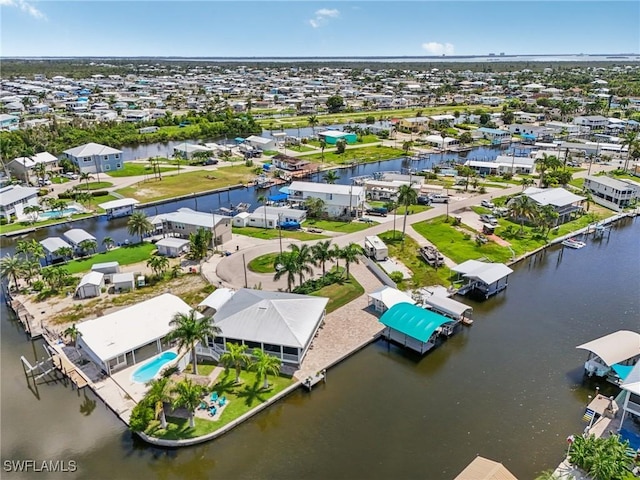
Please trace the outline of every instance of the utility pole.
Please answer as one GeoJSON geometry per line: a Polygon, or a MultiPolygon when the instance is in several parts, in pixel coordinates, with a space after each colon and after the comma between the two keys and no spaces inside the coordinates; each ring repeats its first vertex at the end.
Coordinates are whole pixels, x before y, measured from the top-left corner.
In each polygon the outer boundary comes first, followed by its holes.
{"type": "Polygon", "coordinates": [[[248,288],[247,274],[246,263],[245,255],[244,253],[242,254],[243,260],[244,275],[245,281],[245,288],[248,288]]]}
{"type": "Polygon", "coordinates": [[[278,227],[277,225],[279,232],[279,241],[280,255],[281,257],[283,253],[282,242],[282,229],[281,225],[282,221],[281,222],[282,215],[280,212],[278,215],[278,227]]]}

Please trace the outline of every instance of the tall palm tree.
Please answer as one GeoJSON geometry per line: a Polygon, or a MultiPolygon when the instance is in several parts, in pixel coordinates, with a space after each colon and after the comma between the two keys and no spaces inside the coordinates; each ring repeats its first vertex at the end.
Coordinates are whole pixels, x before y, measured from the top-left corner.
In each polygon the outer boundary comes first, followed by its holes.
{"type": "Polygon", "coordinates": [[[520,183],[522,187],[522,191],[524,191],[526,188],[534,183],[533,179],[526,177],[524,177],[520,179],[520,183]]]}
{"type": "Polygon", "coordinates": [[[46,176],[46,167],[44,163],[39,163],[34,166],[33,170],[36,174],[37,178],[40,180],[44,180],[46,176]]]}
{"type": "Polygon", "coordinates": [[[520,233],[522,233],[524,229],[524,224],[526,220],[530,221],[534,219],[538,212],[537,204],[529,197],[525,195],[521,195],[510,200],[508,204],[509,214],[515,219],[519,219],[521,224],[520,233]]]}
{"type": "Polygon", "coordinates": [[[105,247],[107,251],[114,247],[115,243],[114,239],[112,237],[108,236],[106,237],[104,237],[102,241],[102,245],[105,246],[105,247]]]}
{"type": "Polygon", "coordinates": [[[61,247],[55,251],[54,254],[55,255],[64,259],[64,260],[71,259],[73,256],[74,252],[72,247],[61,247]]]}
{"type": "Polygon", "coordinates": [[[264,214],[264,229],[267,229],[267,214],[266,205],[268,198],[264,195],[260,195],[257,199],[258,203],[262,203],[264,214]]]}
{"type": "Polygon", "coordinates": [[[79,180],[81,181],[85,181],[86,185],[86,189],[89,190],[89,180],[93,179],[94,178],[92,174],[87,172],[82,172],[81,174],[80,172],[79,180]]]}
{"type": "Polygon", "coordinates": [[[252,351],[254,359],[251,366],[251,367],[256,373],[257,382],[264,378],[263,388],[268,389],[268,375],[271,374],[275,376],[279,375],[281,364],[281,359],[277,357],[267,354],[257,347],[252,351]]]}
{"type": "Polygon", "coordinates": [[[24,207],[23,212],[27,215],[29,219],[31,224],[35,223],[38,219],[39,215],[43,210],[42,209],[39,205],[28,205],[24,207]]]}
{"type": "Polygon", "coordinates": [[[324,151],[326,147],[326,140],[323,139],[325,138],[321,138],[319,144],[320,142],[321,154],[321,161],[324,162],[324,151]]]}
{"type": "Polygon", "coordinates": [[[235,382],[238,383],[240,378],[240,374],[243,366],[248,366],[250,363],[250,357],[246,352],[249,346],[240,344],[228,343],[226,345],[226,352],[220,357],[220,361],[227,369],[232,367],[235,368],[236,375],[235,382]]]}
{"type": "Polygon", "coordinates": [[[167,257],[159,255],[155,255],[148,260],[146,264],[148,267],[152,269],[155,275],[161,275],[165,273],[169,267],[169,261],[167,257]]]}
{"type": "Polygon", "coordinates": [[[75,323],[73,323],[70,327],[66,328],[63,332],[63,335],[69,338],[73,343],[73,347],[77,350],[77,343],[78,339],[81,335],[81,333],[77,328],[75,323]]]}
{"type": "Polygon", "coordinates": [[[413,189],[411,185],[401,185],[398,190],[398,203],[403,205],[405,208],[403,223],[402,239],[404,240],[406,227],[406,223],[409,207],[411,205],[416,203],[418,195],[415,189],[413,189]]]}
{"type": "Polygon", "coordinates": [[[87,239],[82,241],[78,244],[79,248],[85,252],[87,252],[91,249],[95,254],[96,252],[97,246],[97,242],[91,239],[87,239]]]}
{"type": "Polygon", "coordinates": [[[153,230],[153,227],[146,215],[142,212],[135,212],[131,215],[127,225],[128,233],[132,235],[139,235],[141,244],[143,241],[143,236],[153,230]]]}
{"type": "Polygon", "coordinates": [[[167,423],[164,408],[164,403],[171,401],[169,382],[169,378],[158,378],[147,383],[149,389],[144,397],[154,405],[154,410],[155,418],[160,420],[162,429],[166,429],[167,423]]]}
{"type": "Polygon", "coordinates": [[[326,262],[330,260],[333,256],[330,249],[331,245],[331,240],[325,240],[317,243],[311,247],[312,252],[314,260],[317,264],[321,265],[322,269],[322,275],[325,276],[326,272],[326,262]]]}
{"type": "Polygon", "coordinates": [[[300,285],[302,285],[304,281],[304,273],[312,274],[314,270],[309,266],[314,264],[313,255],[310,246],[306,244],[298,245],[294,244],[290,244],[289,247],[291,251],[291,254],[296,264],[296,268],[299,279],[300,285]]]}
{"type": "Polygon", "coordinates": [[[199,313],[193,309],[188,313],[177,312],[170,322],[170,326],[175,328],[167,335],[168,341],[177,340],[179,350],[190,349],[193,363],[193,373],[197,375],[197,367],[196,344],[199,342],[206,342],[208,338],[214,339],[221,331],[219,327],[213,324],[213,317],[205,316],[198,317],[199,313]]]}
{"type": "Polygon", "coordinates": [[[297,263],[292,253],[288,252],[284,252],[276,257],[274,264],[275,270],[274,281],[279,281],[286,273],[287,287],[287,291],[290,293],[295,282],[295,277],[297,273],[297,263]]]}
{"type": "Polygon", "coordinates": [[[549,233],[552,228],[556,226],[559,215],[558,213],[552,205],[544,205],[539,210],[539,216],[538,220],[540,224],[543,228],[545,233],[545,238],[547,238],[549,233]]]}
{"type": "Polygon", "coordinates": [[[11,256],[10,254],[5,254],[7,255],[0,260],[0,274],[3,278],[10,277],[12,278],[16,289],[18,288],[18,277],[22,271],[22,261],[18,255],[11,256]]]}
{"type": "Polygon", "coordinates": [[[324,181],[329,184],[335,184],[335,183],[340,177],[336,170],[328,170],[328,171],[324,173],[323,178],[324,181]]]}
{"type": "Polygon", "coordinates": [[[342,250],[337,244],[333,244],[333,246],[330,250],[330,254],[332,259],[335,259],[335,267],[337,271],[339,268],[339,260],[342,256],[342,250]]]}
{"type": "Polygon", "coordinates": [[[309,125],[310,127],[311,125],[313,135],[315,135],[315,126],[319,125],[318,124],[318,119],[316,115],[312,115],[308,117],[307,121],[309,125]]]}
{"type": "Polygon", "coordinates": [[[628,131],[623,136],[622,147],[627,146],[628,148],[626,158],[624,165],[624,171],[627,171],[630,158],[633,148],[639,148],[638,132],[634,131],[628,131]]]}
{"type": "Polygon", "coordinates": [[[358,257],[362,252],[362,248],[357,244],[352,242],[343,248],[341,252],[341,257],[345,262],[345,267],[348,280],[350,276],[349,268],[351,263],[359,263],[358,257]]]}
{"type": "Polygon", "coordinates": [[[177,397],[173,403],[173,408],[179,408],[181,407],[186,408],[189,413],[189,424],[191,428],[195,428],[194,417],[194,412],[200,403],[203,393],[203,389],[199,384],[194,384],[191,380],[187,379],[178,383],[172,390],[172,392],[177,394],[177,397]]]}

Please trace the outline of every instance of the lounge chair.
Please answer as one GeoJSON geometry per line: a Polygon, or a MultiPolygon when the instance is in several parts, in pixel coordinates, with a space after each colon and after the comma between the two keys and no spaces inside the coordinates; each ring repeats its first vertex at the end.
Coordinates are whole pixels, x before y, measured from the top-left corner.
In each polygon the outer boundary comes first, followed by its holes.
{"type": "Polygon", "coordinates": [[[219,399],[218,404],[221,408],[222,407],[226,405],[227,401],[226,397],[224,396],[223,396],[219,399]]]}
{"type": "Polygon", "coordinates": [[[209,416],[213,417],[214,416],[216,415],[217,411],[216,407],[214,406],[213,406],[209,408],[209,416]]]}
{"type": "Polygon", "coordinates": [[[215,391],[211,393],[210,399],[212,402],[216,402],[218,399],[218,395],[217,391],[215,391]]]}
{"type": "Polygon", "coordinates": [[[208,408],[208,406],[206,402],[202,400],[198,408],[200,410],[204,410],[208,408]]]}

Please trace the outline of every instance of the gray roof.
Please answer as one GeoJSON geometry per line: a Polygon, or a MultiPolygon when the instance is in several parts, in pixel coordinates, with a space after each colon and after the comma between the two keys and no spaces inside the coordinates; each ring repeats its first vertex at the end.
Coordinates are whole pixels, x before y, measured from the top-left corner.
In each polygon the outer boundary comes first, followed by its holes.
{"type": "Polygon", "coordinates": [[[47,252],[52,253],[56,252],[59,248],[71,248],[71,245],[70,245],[60,237],[49,237],[39,242],[47,252]]]}
{"type": "Polygon", "coordinates": [[[12,204],[36,196],[38,192],[38,188],[26,187],[12,185],[0,189],[0,205],[4,206],[12,204]]]}
{"type": "Polygon", "coordinates": [[[111,147],[91,142],[86,144],[75,147],[64,151],[65,154],[75,157],[83,157],[99,155],[121,154],[122,151],[111,147]]]}
{"type": "Polygon", "coordinates": [[[43,163],[45,164],[57,162],[58,158],[48,152],[43,152],[35,154],[29,157],[19,157],[14,159],[13,161],[22,165],[26,168],[31,168],[38,164],[43,163]]]}
{"type": "Polygon", "coordinates": [[[190,243],[190,239],[185,239],[173,237],[168,237],[160,240],[156,242],[156,246],[175,247],[180,248],[190,243]]]}
{"type": "Polygon", "coordinates": [[[548,205],[552,205],[558,207],[569,205],[584,200],[585,198],[574,194],[562,188],[553,188],[541,189],[534,187],[530,187],[523,192],[525,194],[537,203],[543,206],[548,205]]]}
{"type": "Polygon", "coordinates": [[[452,268],[453,271],[463,274],[464,277],[477,279],[488,285],[489,285],[509,275],[513,270],[504,264],[498,263],[488,263],[475,260],[468,260],[452,268]]]}
{"type": "Polygon", "coordinates": [[[334,184],[327,184],[312,182],[293,181],[288,188],[290,192],[300,191],[304,192],[321,193],[327,193],[347,195],[351,194],[357,196],[363,195],[363,187],[359,186],[334,184]]]}
{"type": "Polygon", "coordinates": [[[99,272],[92,271],[84,275],[80,281],[77,288],[79,288],[85,285],[101,285],[103,281],[104,275],[103,273],[99,272]]]}
{"type": "Polygon", "coordinates": [[[623,181],[606,176],[588,176],[585,180],[595,183],[603,185],[617,190],[628,190],[629,188],[633,188],[633,186],[623,181]]]}
{"type": "Polygon", "coordinates": [[[81,242],[85,240],[97,240],[94,236],[82,229],[71,229],[66,232],[63,235],[66,239],[74,245],[78,245],[81,242]]]}
{"type": "Polygon", "coordinates": [[[302,295],[280,292],[274,292],[246,289],[241,289],[220,307],[214,318],[215,324],[221,328],[224,337],[299,348],[303,348],[307,345],[318,326],[328,301],[327,298],[302,295]]]}
{"type": "Polygon", "coordinates": [[[158,218],[164,221],[168,221],[201,227],[209,228],[213,228],[213,219],[215,218],[216,225],[226,218],[230,218],[222,216],[193,210],[188,208],[181,208],[177,210],[179,211],[161,214],[154,218],[158,218]]]}
{"type": "Polygon", "coordinates": [[[116,273],[112,275],[112,282],[113,284],[122,283],[133,283],[134,279],[134,273],[132,272],[125,272],[121,273],[116,273]]]}

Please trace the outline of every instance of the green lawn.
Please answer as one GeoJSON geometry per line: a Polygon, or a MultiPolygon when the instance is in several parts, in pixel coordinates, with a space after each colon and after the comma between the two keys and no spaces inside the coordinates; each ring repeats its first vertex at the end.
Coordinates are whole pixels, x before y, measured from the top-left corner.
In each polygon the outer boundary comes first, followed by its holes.
{"type": "Polygon", "coordinates": [[[69,182],[69,179],[64,177],[56,176],[50,179],[53,184],[61,184],[69,182]]]}
{"type": "Polygon", "coordinates": [[[308,227],[337,232],[347,233],[351,233],[363,230],[373,225],[373,223],[359,222],[360,221],[345,222],[333,220],[313,219],[307,219],[304,224],[305,227],[308,227]]]}
{"type": "Polygon", "coordinates": [[[342,283],[338,283],[326,286],[310,294],[312,295],[322,297],[328,297],[329,301],[326,308],[327,313],[330,313],[343,306],[362,295],[364,293],[364,289],[352,275],[349,280],[342,283]]]}
{"type": "Polygon", "coordinates": [[[242,370],[240,378],[241,384],[235,384],[235,370],[223,374],[213,388],[220,396],[224,395],[227,399],[228,403],[222,412],[219,420],[213,421],[195,417],[195,428],[190,428],[188,419],[172,417],[167,417],[168,424],[166,430],[160,429],[158,422],[154,422],[145,433],[158,438],[174,440],[199,437],[213,432],[241,416],[262,403],[268,400],[294,383],[292,378],[281,376],[277,377],[269,376],[269,385],[268,389],[263,389],[263,380],[257,381],[255,373],[242,370]]]}
{"type": "MultiPolygon", "coordinates": [[[[115,171],[109,172],[108,175],[112,177],[127,177],[132,176],[153,175],[153,171],[150,165],[138,163],[124,162],[123,169],[115,171]]],[[[160,172],[165,172],[170,171],[177,170],[177,167],[160,167],[160,172]]]]}
{"type": "Polygon", "coordinates": [[[248,269],[254,272],[259,273],[275,273],[274,262],[275,264],[275,259],[279,256],[279,252],[267,254],[257,257],[250,261],[248,265],[248,269]]]}
{"type": "Polygon", "coordinates": [[[300,145],[292,146],[288,146],[287,149],[290,150],[298,152],[306,152],[315,151],[318,149],[302,144],[300,145]]]}
{"type": "MultiPolygon", "coordinates": [[[[152,253],[156,248],[153,244],[146,242],[145,243],[119,247],[106,252],[93,255],[91,257],[79,260],[73,260],[61,266],[72,274],[89,271],[94,264],[114,261],[118,261],[120,265],[126,265],[140,262],[149,259],[152,253]]],[[[102,240],[98,238],[98,243],[102,240]]]]}
{"type": "Polygon", "coordinates": [[[96,190],[105,189],[113,186],[113,183],[104,181],[97,181],[93,182],[88,182],[88,184],[85,182],[80,182],[78,186],[79,191],[80,190],[96,190]]]}
{"type": "MultiPolygon", "coordinates": [[[[18,231],[20,230],[33,228],[46,226],[61,223],[65,223],[70,219],[68,218],[55,218],[44,221],[38,222],[32,224],[29,222],[14,222],[10,224],[4,225],[0,225],[0,235],[18,231]]],[[[73,215],[70,218],[75,219],[80,219],[90,217],[94,214],[88,213],[79,214],[73,215]]]]}
{"type": "Polygon", "coordinates": [[[152,178],[148,180],[139,182],[132,186],[120,189],[116,192],[128,198],[135,198],[143,202],[164,199],[192,193],[212,190],[246,183],[255,178],[254,167],[248,167],[243,164],[220,168],[213,170],[202,170],[180,173],[176,175],[166,176],[159,181],[152,178]]]}
{"type": "MultiPolygon", "coordinates": [[[[408,209],[410,215],[423,212],[432,209],[433,207],[425,205],[419,205],[410,205],[408,209]]],[[[405,205],[396,208],[396,216],[404,216],[405,212],[405,205]]],[[[387,214],[389,215],[393,215],[393,211],[387,214]]]]}
{"type": "MultiPolygon", "coordinates": [[[[279,229],[266,229],[255,227],[233,227],[231,231],[235,234],[243,235],[251,237],[265,239],[267,240],[279,238],[279,229]]],[[[328,238],[323,235],[307,233],[308,232],[282,230],[282,238],[290,238],[304,241],[309,240],[328,238]]]]}
{"type": "Polygon", "coordinates": [[[449,285],[449,280],[450,272],[448,268],[444,267],[437,269],[428,265],[419,254],[419,245],[410,237],[406,235],[404,241],[401,240],[401,231],[396,231],[387,231],[378,236],[387,244],[389,251],[389,257],[395,258],[402,262],[413,274],[411,280],[403,280],[400,285],[400,288],[417,288],[432,285],[449,285]]]}
{"type": "Polygon", "coordinates": [[[354,162],[373,162],[397,158],[404,156],[404,151],[400,149],[379,145],[362,147],[354,146],[348,146],[344,154],[338,154],[334,151],[330,152],[325,151],[323,161],[323,156],[321,152],[303,156],[304,160],[317,161],[322,161],[325,163],[342,164],[354,162]]]}

